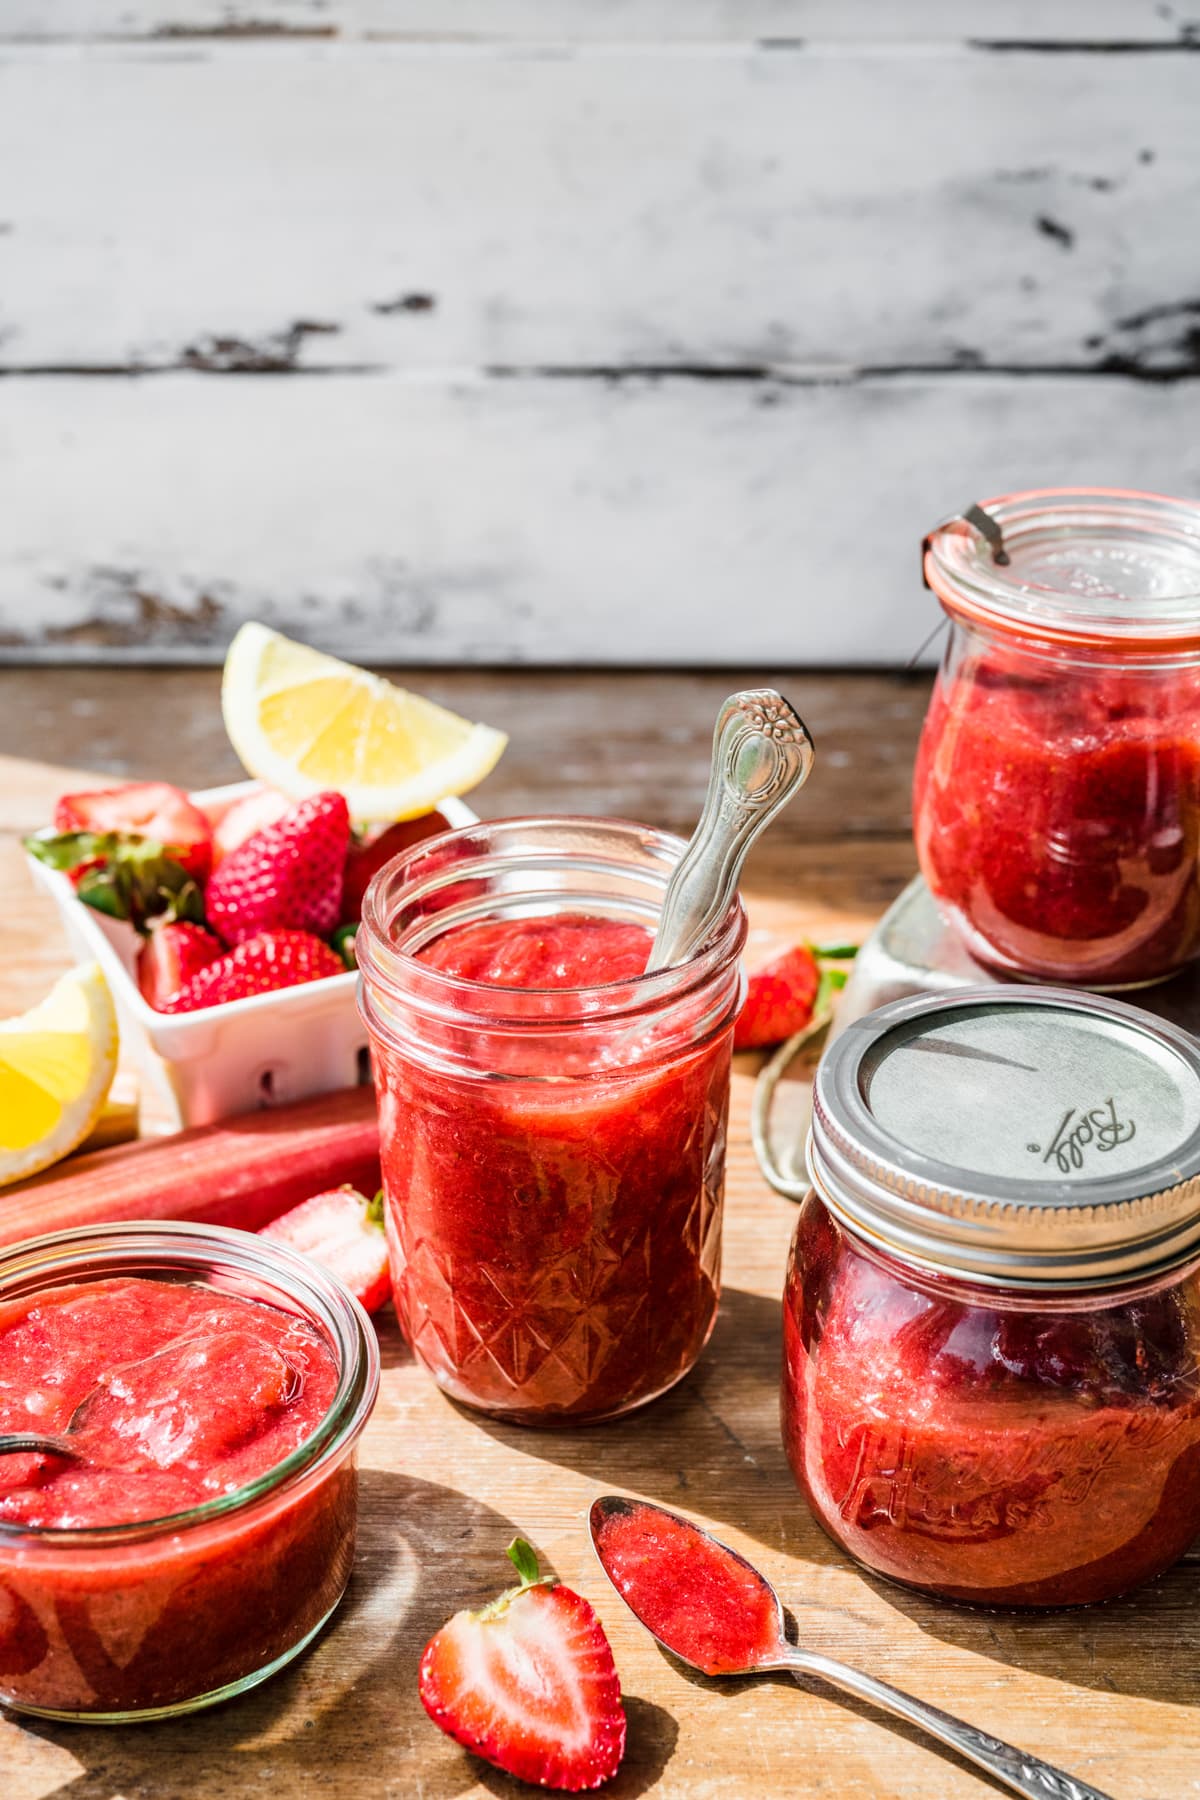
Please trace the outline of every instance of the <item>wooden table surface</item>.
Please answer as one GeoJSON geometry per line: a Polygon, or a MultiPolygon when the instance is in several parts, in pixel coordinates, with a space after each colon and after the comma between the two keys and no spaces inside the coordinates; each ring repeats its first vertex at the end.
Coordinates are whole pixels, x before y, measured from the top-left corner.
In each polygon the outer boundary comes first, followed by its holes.
{"type": "MultiPolygon", "coordinates": [[[[468,1757],[425,1720],[415,1689],[421,1647],[451,1610],[487,1599],[504,1581],[504,1545],[520,1530],[551,1568],[595,1602],[612,1641],[626,1697],[630,1747],[612,1796],[830,1796],[840,1800],[968,1800],[994,1790],[979,1775],[866,1708],[780,1679],[715,1686],[670,1664],[607,1588],[592,1559],[582,1519],[593,1495],[610,1487],[691,1511],[757,1562],[778,1585],[812,1646],[869,1668],[1074,1772],[1118,1800],[1171,1800],[1200,1793],[1198,1564],[1188,1560],[1140,1596],[1076,1614],[1022,1616],[976,1612],[930,1602],[865,1577],[819,1532],[793,1484],[780,1447],[777,1419],[779,1289],[794,1210],[758,1177],[746,1131],[755,1060],[741,1057],[734,1079],[724,1292],[717,1330],[696,1371],[670,1395],[632,1420],[580,1432],[537,1433],[484,1421],[447,1403],[413,1362],[392,1322],[381,1329],[385,1370],[379,1405],[363,1440],[361,1547],[353,1584],[335,1625],[298,1665],[240,1701],[181,1722],[117,1730],[0,1720],[0,1792],[5,1800],[248,1800],[251,1795],[370,1797],[516,1796],[529,1791],[468,1757]]],[[[473,674],[422,677],[425,690],[510,729],[512,748],[475,800],[487,815],[541,807],[630,814],[685,829],[696,810],[714,704],[740,676],[473,674]]],[[[754,919],[797,931],[860,935],[912,871],[906,784],[926,689],[923,679],[774,674],[810,720],[821,759],[810,790],[755,859],[746,886],[754,919]]],[[[96,673],[0,670],[0,753],[206,784],[237,773],[221,733],[212,672],[96,673]]],[[[53,768],[0,763],[1,1012],[27,1003],[64,960],[64,946],[25,878],[11,834],[43,821],[62,777],[53,768]]]]}

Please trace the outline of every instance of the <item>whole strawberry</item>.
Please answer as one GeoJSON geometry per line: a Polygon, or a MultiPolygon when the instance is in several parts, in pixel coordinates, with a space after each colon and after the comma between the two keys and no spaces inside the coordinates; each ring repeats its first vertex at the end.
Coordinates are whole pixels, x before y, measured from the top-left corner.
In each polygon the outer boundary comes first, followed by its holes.
{"type": "Polygon", "coordinates": [[[248,791],[219,812],[213,825],[212,866],[214,870],[230,854],[251,836],[275,823],[294,807],[294,802],[272,787],[256,783],[248,791]]]}
{"type": "Polygon", "coordinates": [[[187,1012],[345,973],[343,960],[321,940],[304,931],[267,931],[243,942],[202,969],[160,1009],[170,1013],[187,1012]]]}
{"type": "Polygon", "coordinates": [[[796,945],[749,973],[746,999],[735,1026],[733,1045],[735,1050],[762,1047],[783,1041],[804,1028],[812,1019],[820,981],[820,972],[811,948],[806,945],[796,945]]]}
{"type": "Polygon", "coordinates": [[[363,895],[373,876],[390,860],[425,839],[451,828],[441,813],[433,812],[390,825],[369,838],[352,840],[346,864],[341,913],[342,922],[357,923],[361,917],[363,895]]]}
{"type": "Polygon", "coordinates": [[[598,1787],[617,1772],[625,1747],[626,1721],[620,1698],[620,1686],[608,1640],[591,1605],[577,1593],[538,1576],[536,1555],[528,1543],[517,1537],[507,1551],[522,1580],[479,1612],[457,1612],[427,1645],[419,1668],[419,1693],[426,1711],[440,1728],[470,1750],[527,1783],[577,1792],[598,1787]]]}
{"type": "Polygon", "coordinates": [[[294,806],[281,818],[250,836],[221,861],[206,889],[207,922],[230,944],[238,944],[265,931],[294,930],[327,937],[339,921],[350,826],[346,802],[340,794],[330,791],[314,795],[294,806]]]}

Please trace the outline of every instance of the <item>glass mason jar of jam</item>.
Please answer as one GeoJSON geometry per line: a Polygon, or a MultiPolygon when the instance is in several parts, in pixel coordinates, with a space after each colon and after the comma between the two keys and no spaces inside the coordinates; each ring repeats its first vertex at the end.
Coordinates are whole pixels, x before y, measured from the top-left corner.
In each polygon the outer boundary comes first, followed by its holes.
{"type": "Polygon", "coordinates": [[[1046,490],[1004,496],[942,523],[925,542],[925,573],[952,625],[921,739],[915,772],[914,825],[919,864],[932,894],[977,961],[997,972],[1101,989],[1143,985],[1169,976],[1197,954],[1200,937],[1200,503],[1112,490],[1046,490]]]}
{"type": "Polygon", "coordinates": [[[470,1406],[523,1423],[549,1427],[613,1417],[654,1399],[690,1370],[712,1330],[718,1301],[724,1160],[732,1030],[744,991],[739,959],[747,925],[736,898],[705,946],[677,967],[644,973],[665,886],[682,848],[679,840],[632,823],[573,818],[535,818],[478,824],[419,844],[381,871],[366,894],[359,938],[360,1004],[370,1037],[380,1109],[386,1223],[396,1311],[415,1354],[449,1395],[470,1406]]]}
{"type": "Polygon", "coordinates": [[[812,1188],[800,1209],[785,1285],[782,1416],[786,1454],[817,1519],[837,1543],[872,1572],[940,1597],[990,1606],[1061,1606],[1105,1600],[1166,1571],[1200,1534],[1200,1048],[1188,1034],[1121,1003],[1067,990],[1015,986],[896,1001],[852,1025],[832,1044],[817,1076],[808,1157],[812,1188]]]}

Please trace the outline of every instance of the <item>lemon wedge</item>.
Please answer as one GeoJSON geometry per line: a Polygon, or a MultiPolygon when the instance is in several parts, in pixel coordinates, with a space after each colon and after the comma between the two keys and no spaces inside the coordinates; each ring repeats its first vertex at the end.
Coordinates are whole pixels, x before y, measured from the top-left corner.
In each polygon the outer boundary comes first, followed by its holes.
{"type": "Polygon", "coordinates": [[[67,972],[40,1004],[23,1015],[0,1021],[0,1186],[39,1171],[71,1151],[88,1136],[102,1112],[117,1065],[118,1031],[114,1007],[99,965],[91,964],[67,972]]]}
{"type": "Polygon", "coordinates": [[[483,779],[494,766],[508,741],[502,732],[471,722],[375,675],[293,641],[254,621],[238,630],[225,657],[221,708],[229,739],[248,772],[296,799],[330,788],[344,794],[352,818],[363,823],[408,819],[432,810],[444,797],[462,794],[483,779]]]}

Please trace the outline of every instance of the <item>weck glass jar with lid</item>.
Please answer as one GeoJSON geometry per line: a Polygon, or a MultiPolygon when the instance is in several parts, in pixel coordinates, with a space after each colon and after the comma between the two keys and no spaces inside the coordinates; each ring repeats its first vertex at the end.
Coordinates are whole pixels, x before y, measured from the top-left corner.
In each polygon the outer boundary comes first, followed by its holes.
{"type": "Polygon", "coordinates": [[[868,1570],[946,1598],[991,1606],[1057,1606],[1106,1600],[1167,1570],[1200,1532],[1200,1048],[1188,1034],[1120,1002],[1072,991],[1018,986],[896,1001],[850,1026],[831,1046],[817,1076],[808,1157],[811,1186],[796,1225],[784,1293],[783,1435],[792,1469],[823,1528],[868,1570]]]}
{"type": "Polygon", "coordinates": [[[914,831],[921,870],[936,901],[979,963],[1003,973],[1101,989],[1139,986],[1171,975],[1200,951],[1200,503],[1112,489],[1029,491],[989,500],[941,523],[925,541],[925,573],[952,625],[920,743],[914,783],[914,831]]]}

